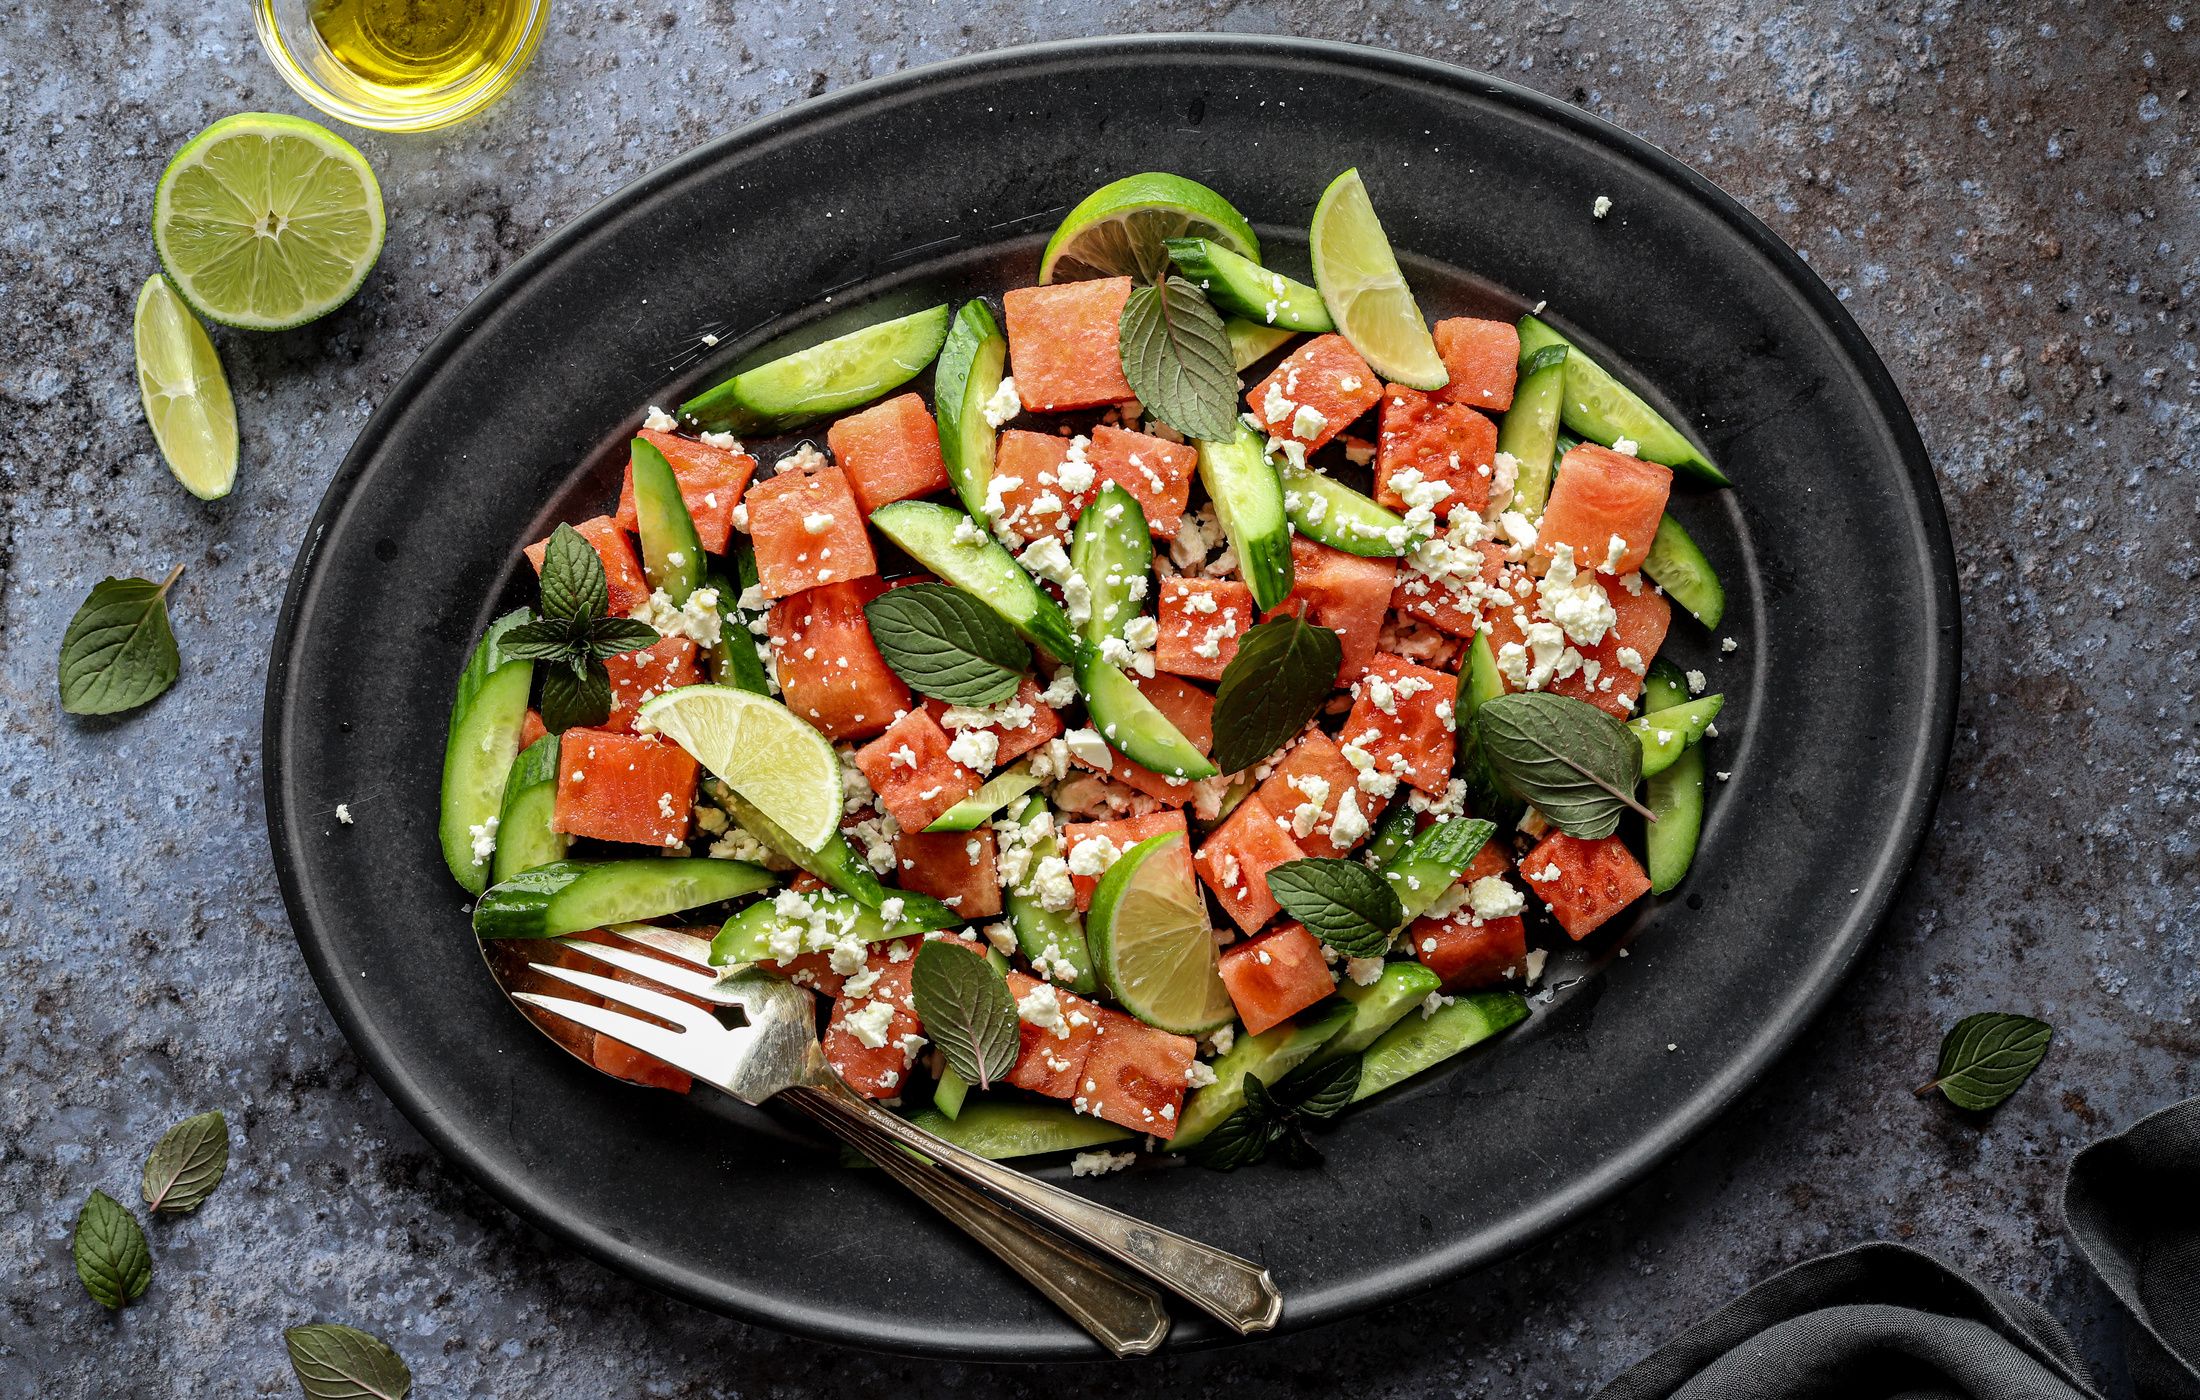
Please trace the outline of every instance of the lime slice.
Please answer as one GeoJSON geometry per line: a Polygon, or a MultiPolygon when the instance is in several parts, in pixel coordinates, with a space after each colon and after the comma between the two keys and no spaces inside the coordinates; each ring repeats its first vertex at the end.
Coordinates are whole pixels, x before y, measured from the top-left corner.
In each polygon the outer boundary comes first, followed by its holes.
{"type": "Polygon", "coordinates": [[[727,686],[697,685],[672,689],[647,702],[640,711],[644,726],[669,738],[807,849],[819,849],[837,832],[842,811],[842,777],[837,757],[826,737],[781,704],[768,698],[727,686]]]}
{"type": "Polygon", "coordinates": [[[163,276],[155,273],[144,285],[136,301],[133,334],[141,401],[156,442],[171,471],[187,489],[203,500],[219,499],[230,492],[238,464],[238,435],[233,401],[219,357],[207,333],[163,276]]]}
{"type": "Polygon", "coordinates": [[[1204,185],[1172,174],[1151,172],[1123,178],[1099,189],[1075,206],[1059,225],[1043,253],[1039,283],[1131,275],[1152,283],[1168,273],[1172,264],[1165,240],[1182,237],[1205,238],[1257,262],[1259,257],[1258,239],[1248,222],[1224,198],[1204,185]]]}
{"type": "Polygon", "coordinates": [[[1172,832],[1144,840],[1126,853],[1101,877],[1086,919],[1087,938],[1101,981],[1123,1006],[1145,1023],[1179,1034],[1204,1034],[1231,1022],[1236,1012],[1219,974],[1217,951],[1185,836],[1172,832]]]}
{"type": "Polygon", "coordinates": [[[280,114],[244,113],[219,120],[184,145],[164,170],[154,196],[153,237],[163,266],[186,303],[218,323],[254,330],[282,329],[309,322],[344,304],[359,288],[383,246],[386,219],[380,190],[368,162],[349,143],[315,123],[280,114]]]}
{"type": "Polygon", "coordinates": [[[1390,381],[1426,391],[1448,383],[1448,372],[1378,220],[1357,169],[1349,169],[1331,183],[1316,206],[1310,229],[1311,258],[1316,285],[1336,325],[1377,374],[1390,381]]]}

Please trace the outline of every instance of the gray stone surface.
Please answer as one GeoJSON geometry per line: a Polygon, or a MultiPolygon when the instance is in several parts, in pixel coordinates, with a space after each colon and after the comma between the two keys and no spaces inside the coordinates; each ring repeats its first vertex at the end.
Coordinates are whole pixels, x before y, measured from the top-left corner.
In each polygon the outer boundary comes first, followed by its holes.
{"type": "Polygon", "coordinates": [[[164,159],[207,121],[240,108],[304,111],[258,54],[243,3],[0,0],[0,861],[0,1394],[102,1397],[291,1394],[279,1329],[312,1318],[354,1322],[397,1344],[429,1397],[1112,1393],[1124,1372],[966,1369],[817,1348],[665,1302],[535,1236],[449,1170],[361,1073],[304,973],[275,891],[258,800],[263,657],[302,527],[358,426],[417,352],[491,277],[553,228],[666,158],[743,120],[857,79],[1024,39],[1145,29],[1291,32],[1396,47],[1506,74],[1624,124],[1697,164],[1802,250],[1863,323],[1911,399],[1942,478],[1962,563],[1968,633],[1960,733],[1937,828],[1890,925],[1824,1019],[1721,1126],[1636,1190],[1542,1250],[1378,1317],[1254,1348],[1153,1364],[1133,1381],[1162,1394],[1581,1395],[1749,1281],[1819,1251],[1878,1236],[1923,1245],[2057,1311],[2116,1385],[2119,1322],[2059,1234],[2057,1182],[2076,1144],[2197,1088],[2200,922],[2195,919],[2200,473],[2196,473],[2194,30],[2180,3],[1758,5],[1716,0],[1642,4],[1121,3],[947,6],[813,0],[564,0],[531,77],[485,120],[441,136],[360,139],[391,200],[389,250],[357,302],[319,325],[279,336],[219,335],[244,420],[245,466],[234,497],[209,507],[175,489],[152,450],[132,392],[129,307],[154,261],[142,228],[164,159]],[[66,1249],[73,1212],[92,1186],[132,1200],[140,1157],[171,1120],[213,1105],[229,1110],[236,1156],[228,1182],[197,1217],[152,1226],[157,1282],[140,1306],[109,1317],[76,1287],[66,1249]],[[93,581],[178,563],[183,682],[149,712],[114,723],[61,716],[51,673],[61,627],[93,581]],[[1983,1125],[1910,1097],[1947,1023],[1989,1006],[2044,1015],[2060,1034],[2036,1081],[1983,1125]]]}

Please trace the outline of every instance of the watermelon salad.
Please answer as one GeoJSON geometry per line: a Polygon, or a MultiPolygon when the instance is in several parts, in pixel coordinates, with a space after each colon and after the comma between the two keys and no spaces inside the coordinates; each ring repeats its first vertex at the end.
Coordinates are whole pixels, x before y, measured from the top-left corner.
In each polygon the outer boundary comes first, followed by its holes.
{"type": "MultiPolygon", "coordinates": [[[[1138,175],[1099,191],[1064,220],[1030,285],[912,312],[756,365],[638,427],[616,501],[526,547],[528,605],[497,619],[474,651],[453,707],[439,831],[483,939],[618,939],[642,923],[697,933],[721,968],[769,968],[818,994],[824,1058],[848,1086],[990,1156],[1075,1150],[1081,1172],[1168,1150],[1226,1169],[1271,1154],[1312,1161],[1310,1127],[1527,1019],[1551,949],[1624,933],[1631,908],[1681,881],[1695,852],[1720,696],[1659,655],[1675,627],[1718,628],[1724,594],[1675,513],[1727,478],[1689,438],[1541,316],[1423,315],[1353,171],[1313,211],[1311,285],[1267,266],[1254,231],[1217,193],[1172,175],[1138,175]],[[927,941],[956,946],[972,1006],[928,1002],[915,970],[927,941]]],[[[684,1093],[684,1072],[570,1025],[558,1038],[611,1075],[684,1093]]],[[[578,958],[558,943],[536,942],[529,957],[578,958]]]]}

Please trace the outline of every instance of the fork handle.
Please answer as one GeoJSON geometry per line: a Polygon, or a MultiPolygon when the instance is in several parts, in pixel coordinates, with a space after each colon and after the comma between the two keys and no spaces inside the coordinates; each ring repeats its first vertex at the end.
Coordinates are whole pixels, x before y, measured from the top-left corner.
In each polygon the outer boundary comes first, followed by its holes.
{"type": "Polygon", "coordinates": [[[965,1150],[871,1103],[836,1081],[812,1090],[790,1091],[830,1100],[844,1111],[856,1113],[875,1130],[963,1178],[1036,1215],[1047,1224],[1177,1293],[1241,1335],[1272,1329],[1281,1314],[1282,1294],[1265,1268],[1227,1252],[1148,1223],[965,1150]]]}
{"type": "Polygon", "coordinates": [[[873,1124],[869,1114],[851,1111],[834,1096],[795,1089],[785,1097],[952,1222],[1046,1296],[1117,1357],[1149,1354],[1157,1349],[1172,1325],[1160,1296],[1151,1289],[1004,1206],[958,1178],[909,1156],[873,1124]]]}

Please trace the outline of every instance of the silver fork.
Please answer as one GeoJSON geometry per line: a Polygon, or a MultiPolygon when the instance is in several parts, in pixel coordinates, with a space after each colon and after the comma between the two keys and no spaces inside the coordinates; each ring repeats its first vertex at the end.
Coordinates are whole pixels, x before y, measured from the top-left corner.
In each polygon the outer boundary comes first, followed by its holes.
{"type": "MultiPolygon", "coordinates": [[[[514,996],[656,1057],[754,1106],[779,1094],[845,1141],[851,1131],[884,1137],[1000,1198],[1194,1304],[1241,1335],[1271,1329],[1281,1313],[1282,1296],[1266,1269],[1250,1261],[1143,1221],[967,1151],[849,1091],[829,1069],[817,1036],[813,994],[769,973],[749,968],[721,979],[706,970],[689,971],[631,950],[561,939],[573,951],[707,1002],[741,1008],[748,1024],[734,1030],[687,1001],[599,975],[535,963],[537,972],[679,1028],[673,1031],[618,1011],[523,991],[514,996]]],[[[693,963],[698,939],[668,931],[631,928],[619,933],[693,963]]]]}

